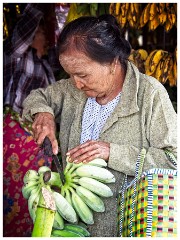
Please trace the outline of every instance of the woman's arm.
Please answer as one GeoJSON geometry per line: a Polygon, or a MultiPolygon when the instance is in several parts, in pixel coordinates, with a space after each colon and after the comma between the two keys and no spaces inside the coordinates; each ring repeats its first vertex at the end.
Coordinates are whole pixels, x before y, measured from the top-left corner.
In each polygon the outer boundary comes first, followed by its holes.
{"type": "MultiPolygon", "coordinates": [[[[175,169],[175,167],[169,160],[164,151],[166,149],[170,150],[176,158],[177,154],[177,116],[168,95],[167,91],[163,88],[154,91],[151,95],[150,99],[142,109],[142,116],[141,120],[142,130],[142,146],[140,147],[145,147],[147,151],[146,157],[144,163],[144,170],[152,168],[170,168],[175,169]]],[[[136,161],[139,153],[141,149],[135,146],[127,145],[120,145],[112,143],[110,145],[110,155],[108,163],[109,167],[114,169],[125,173],[129,175],[134,175],[136,161]]]]}

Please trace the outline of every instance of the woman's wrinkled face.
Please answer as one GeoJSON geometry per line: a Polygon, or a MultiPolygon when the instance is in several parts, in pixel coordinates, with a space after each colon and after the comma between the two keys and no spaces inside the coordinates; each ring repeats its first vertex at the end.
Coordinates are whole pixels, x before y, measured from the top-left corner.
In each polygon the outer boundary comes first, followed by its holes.
{"type": "Polygon", "coordinates": [[[70,76],[73,80],[75,84],[76,87],[81,90],[89,97],[100,97],[100,98],[107,95],[115,86],[110,73],[111,69],[111,64],[101,64],[91,59],[83,53],[75,51],[69,51],[60,55],[59,59],[61,64],[64,69],[70,76]]]}

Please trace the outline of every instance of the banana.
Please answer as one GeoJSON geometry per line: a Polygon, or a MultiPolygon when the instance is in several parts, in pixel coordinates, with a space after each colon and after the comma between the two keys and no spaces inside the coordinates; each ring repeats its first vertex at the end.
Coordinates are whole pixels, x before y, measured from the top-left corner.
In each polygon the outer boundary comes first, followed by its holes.
{"type": "Polygon", "coordinates": [[[159,49],[161,50],[156,50],[158,49],[154,50],[153,50],[147,58],[145,62],[145,73],[148,75],[152,75],[154,73],[159,62],[167,53],[166,51],[159,49]]]}
{"type": "Polygon", "coordinates": [[[73,179],[74,182],[77,183],[91,191],[95,193],[99,196],[104,197],[111,197],[113,194],[110,188],[106,185],[105,184],[98,181],[94,179],[87,177],[82,177],[79,179],[73,179]]]}
{"type": "Polygon", "coordinates": [[[69,189],[66,188],[65,191],[65,198],[69,203],[72,207],[72,205],[71,192],[70,193],[69,189]]]}
{"type": "Polygon", "coordinates": [[[155,72],[154,77],[160,81],[161,81],[162,76],[163,72],[164,62],[165,62],[165,58],[162,58],[159,62],[156,68],[155,72]]]}
{"type": "Polygon", "coordinates": [[[45,166],[41,166],[40,168],[39,166],[38,172],[39,176],[41,173],[45,173],[47,171],[51,171],[51,169],[49,167],[45,166]]]}
{"type": "Polygon", "coordinates": [[[22,194],[24,198],[28,199],[30,197],[31,193],[32,190],[38,188],[39,181],[33,180],[30,181],[23,185],[22,190],[22,194]]]}
{"type": "Polygon", "coordinates": [[[175,11],[173,7],[171,7],[170,11],[168,13],[168,18],[172,25],[173,26],[176,22],[176,15],[175,11]]]}
{"type": "Polygon", "coordinates": [[[149,21],[150,13],[150,9],[151,5],[152,4],[148,3],[145,8],[144,8],[140,17],[140,26],[141,28],[149,21]]]}
{"type": "Polygon", "coordinates": [[[158,14],[156,14],[153,19],[149,21],[149,29],[150,31],[154,31],[159,25],[160,24],[159,19],[159,18],[158,14]]]}
{"type": "Polygon", "coordinates": [[[55,202],[50,189],[48,186],[44,187],[43,185],[40,195],[39,201],[36,212],[36,216],[32,233],[32,237],[50,237],[51,235],[53,225],[54,221],[55,212],[56,212],[55,206],[55,202]]]}
{"type": "Polygon", "coordinates": [[[98,167],[99,166],[84,165],[79,167],[73,172],[72,177],[77,176],[83,177],[84,176],[94,178],[100,180],[98,181],[108,180],[112,179],[114,176],[111,172],[106,169],[98,167]]]}
{"type": "Polygon", "coordinates": [[[139,55],[141,60],[144,61],[147,59],[148,55],[147,51],[143,49],[138,49],[137,51],[137,55],[139,55]]]}
{"type": "Polygon", "coordinates": [[[73,224],[65,224],[64,227],[65,230],[72,231],[83,234],[84,237],[90,237],[90,233],[88,232],[86,228],[79,225],[73,224]]]}
{"type": "Polygon", "coordinates": [[[150,9],[150,13],[149,20],[153,20],[154,18],[157,14],[157,4],[155,3],[151,3],[150,9]]]}
{"type": "Polygon", "coordinates": [[[55,200],[57,210],[64,219],[68,221],[68,222],[75,223],[77,222],[77,218],[76,213],[73,208],[69,203],[61,194],[57,192],[53,192],[53,196],[55,200]]]}
{"type": "Polygon", "coordinates": [[[171,71],[172,71],[173,65],[173,59],[171,55],[169,54],[165,57],[165,61],[163,67],[163,73],[161,79],[161,81],[163,84],[167,82],[166,81],[168,80],[168,77],[171,71]]]}
{"type": "Polygon", "coordinates": [[[30,216],[33,221],[34,222],[35,222],[36,214],[36,212],[40,196],[41,187],[39,185],[39,187],[31,191],[31,194],[28,200],[28,208],[30,216]]]}
{"type": "Polygon", "coordinates": [[[77,193],[75,192],[73,188],[70,188],[72,195],[72,203],[75,210],[78,215],[83,222],[87,224],[94,224],[93,215],[92,211],[90,209],[77,193]]]}
{"type": "Polygon", "coordinates": [[[165,31],[168,32],[172,29],[173,26],[170,20],[169,21],[169,16],[168,16],[166,21],[165,24],[165,31]]]}
{"type": "Polygon", "coordinates": [[[107,163],[104,159],[98,158],[95,159],[87,163],[89,165],[91,165],[101,167],[106,167],[107,165],[107,163]]]}
{"type": "Polygon", "coordinates": [[[115,14],[115,10],[116,4],[115,3],[111,3],[109,7],[109,13],[113,15],[115,14]]]}
{"type": "Polygon", "coordinates": [[[103,183],[114,183],[115,181],[115,177],[114,177],[110,179],[103,179],[105,180],[101,179],[102,184],[103,183]]]}
{"type": "Polygon", "coordinates": [[[117,17],[120,13],[121,3],[116,3],[115,6],[115,14],[117,17]]]}
{"type": "Polygon", "coordinates": [[[124,17],[121,15],[119,15],[119,23],[122,29],[123,28],[124,28],[126,24],[127,20],[126,16],[124,17]]]}
{"type": "Polygon", "coordinates": [[[158,11],[160,14],[164,12],[165,8],[165,3],[159,3],[158,6],[158,11]]]}
{"type": "Polygon", "coordinates": [[[28,170],[24,176],[23,179],[24,184],[25,184],[30,181],[33,180],[38,180],[39,178],[38,174],[36,170],[28,170]]]}
{"type": "Polygon", "coordinates": [[[76,188],[76,192],[79,196],[90,208],[96,212],[103,212],[105,211],[105,207],[103,202],[97,195],[93,193],[89,190],[81,186],[79,186],[76,188]]]}
{"type": "Polygon", "coordinates": [[[167,13],[164,11],[159,15],[158,14],[159,22],[162,26],[166,21],[167,17],[167,13]]]}
{"type": "Polygon", "coordinates": [[[56,229],[63,229],[64,227],[64,221],[62,217],[59,213],[60,212],[56,211],[53,224],[53,228],[56,229]]]}
{"type": "Polygon", "coordinates": [[[70,169],[73,165],[73,163],[71,162],[69,162],[70,157],[69,154],[66,158],[66,162],[67,164],[64,170],[64,174],[66,174],[70,169]]]}
{"type": "Polygon", "coordinates": [[[84,235],[80,233],[74,232],[76,231],[64,230],[66,229],[58,230],[54,229],[53,231],[52,229],[51,237],[73,237],[71,238],[76,237],[84,237],[84,235]]]}

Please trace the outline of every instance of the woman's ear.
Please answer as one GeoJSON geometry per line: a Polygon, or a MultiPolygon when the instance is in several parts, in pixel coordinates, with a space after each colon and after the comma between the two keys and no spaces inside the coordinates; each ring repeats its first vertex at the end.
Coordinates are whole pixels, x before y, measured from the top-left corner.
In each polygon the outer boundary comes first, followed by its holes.
{"type": "Polygon", "coordinates": [[[114,75],[116,70],[118,59],[119,58],[115,58],[111,64],[110,68],[111,66],[110,71],[110,72],[113,76],[114,75]]]}

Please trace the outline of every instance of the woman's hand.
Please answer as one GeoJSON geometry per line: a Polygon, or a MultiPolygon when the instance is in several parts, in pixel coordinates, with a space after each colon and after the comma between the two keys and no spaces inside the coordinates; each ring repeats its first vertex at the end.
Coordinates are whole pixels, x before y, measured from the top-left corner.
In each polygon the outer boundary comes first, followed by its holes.
{"type": "Polygon", "coordinates": [[[34,135],[34,138],[38,145],[41,145],[43,142],[45,137],[47,136],[51,142],[52,146],[53,153],[56,154],[58,153],[58,143],[55,136],[56,127],[54,117],[52,114],[45,112],[40,112],[42,113],[37,113],[35,116],[34,123],[33,121],[32,127],[34,135]]]}
{"type": "Polygon", "coordinates": [[[68,151],[67,154],[71,158],[68,160],[75,163],[79,163],[82,162],[87,163],[95,159],[96,158],[101,158],[107,161],[109,160],[110,148],[110,143],[100,141],[88,140],[88,141],[68,151]]]}

